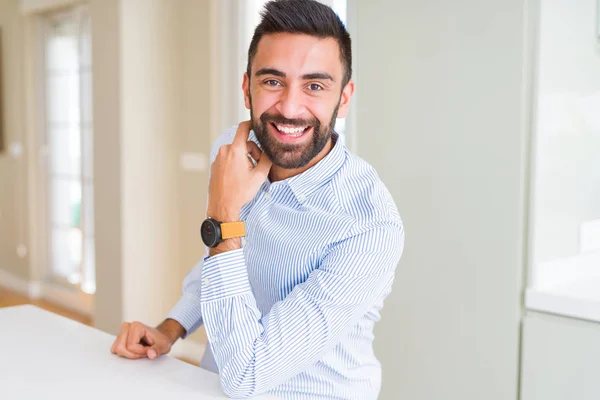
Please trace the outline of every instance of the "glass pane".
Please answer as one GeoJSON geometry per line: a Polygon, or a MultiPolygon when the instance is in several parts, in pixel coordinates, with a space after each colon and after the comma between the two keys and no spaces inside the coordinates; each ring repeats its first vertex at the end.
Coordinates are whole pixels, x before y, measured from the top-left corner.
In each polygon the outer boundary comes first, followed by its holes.
{"type": "Polygon", "coordinates": [[[47,76],[47,119],[49,124],[74,125],[78,124],[80,119],[79,90],[79,79],[77,73],[73,73],[68,75],[51,74],[47,76]]]}
{"type": "Polygon", "coordinates": [[[94,209],[93,186],[90,182],[84,185],[84,195],[83,206],[84,210],[83,217],[83,229],[86,237],[94,235],[94,209]]]}
{"type": "Polygon", "coordinates": [[[332,7],[334,10],[338,15],[344,24],[347,25],[347,0],[333,0],[332,3],[332,7]]]}
{"type": "Polygon", "coordinates": [[[344,118],[338,118],[336,121],[335,127],[334,128],[337,133],[340,134],[341,138],[345,136],[346,124],[346,119],[344,118]]]}
{"type": "Polygon", "coordinates": [[[55,178],[51,180],[50,185],[52,204],[51,208],[52,212],[51,220],[53,225],[57,227],[79,227],[80,223],[81,186],[80,182],[76,180],[63,179],[59,178],[55,178]]]}
{"type": "Polygon", "coordinates": [[[81,258],[81,230],[74,228],[53,228],[51,232],[51,255],[52,275],[67,279],[72,283],[78,283],[79,279],[79,266],[81,258]]]}
{"type": "Polygon", "coordinates": [[[95,278],[95,243],[93,237],[85,238],[84,245],[84,262],[83,266],[84,272],[84,279],[82,283],[81,289],[85,292],[89,294],[94,294],[96,289],[95,278]]]}
{"type": "Polygon", "coordinates": [[[92,106],[91,22],[84,5],[44,16],[46,29],[45,43],[46,65],[46,121],[50,168],[48,179],[49,217],[50,274],[63,278],[72,284],[81,285],[81,289],[90,293],[95,292],[95,264],[93,201],[93,151],[92,106]]]}
{"type": "Polygon", "coordinates": [[[83,138],[83,152],[82,156],[83,160],[83,175],[87,181],[93,178],[93,134],[91,128],[85,128],[82,130],[83,138]]]}
{"type": "Polygon", "coordinates": [[[63,177],[78,178],[81,174],[81,149],[79,129],[75,127],[61,128],[49,128],[49,138],[51,166],[51,173],[63,177]]]}
{"type": "Polygon", "coordinates": [[[80,31],[81,32],[80,39],[80,59],[79,61],[81,66],[87,69],[91,69],[92,60],[91,47],[91,24],[90,17],[84,13],[81,24],[80,31]]]}
{"type": "MultiPolygon", "coordinates": [[[[572,4],[568,0],[554,1],[540,1],[539,50],[537,54],[537,96],[534,116],[536,123],[534,135],[535,157],[533,161],[535,174],[532,186],[534,190],[532,226],[534,235],[532,260],[534,264],[551,264],[557,261],[582,257],[589,248],[586,244],[593,240],[587,227],[600,217],[600,60],[597,46],[587,40],[594,36],[594,25],[588,15],[595,10],[591,2],[572,4]]],[[[595,249],[600,256],[600,239],[595,249]]]]}
{"type": "Polygon", "coordinates": [[[80,92],[81,100],[81,120],[84,127],[92,127],[92,74],[91,70],[83,70],[81,73],[81,94],[80,92]]]}
{"type": "Polygon", "coordinates": [[[77,45],[77,39],[75,35],[75,24],[68,18],[62,18],[62,20],[55,20],[50,22],[49,30],[46,47],[46,66],[47,70],[58,71],[74,71],[78,68],[77,45]]]}

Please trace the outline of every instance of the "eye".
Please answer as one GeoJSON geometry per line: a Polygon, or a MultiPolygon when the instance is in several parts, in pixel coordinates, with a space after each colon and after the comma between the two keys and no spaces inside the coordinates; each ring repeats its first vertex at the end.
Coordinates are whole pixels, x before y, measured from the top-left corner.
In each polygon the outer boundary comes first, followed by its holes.
{"type": "Polygon", "coordinates": [[[277,80],[271,79],[267,79],[269,80],[265,80],[264,83],[265,84],[268,86],[279,86],[280,84],[277,80]]]}
{"type": "Polygon", "coordinates": [[[315,83],[311,83],[313,84],[308,85],[308,88],[312,91],[318,91],[323,90],[323,86],[320,86],[322,85],[315,83]]]}

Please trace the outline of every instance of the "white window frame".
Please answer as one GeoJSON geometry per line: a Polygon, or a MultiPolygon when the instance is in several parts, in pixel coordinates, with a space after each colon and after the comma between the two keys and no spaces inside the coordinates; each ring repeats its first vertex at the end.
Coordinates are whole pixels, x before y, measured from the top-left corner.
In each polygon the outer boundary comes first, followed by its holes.
{"type": "Polygon", "coordinates": [[[91,316],[93,312],[94,296],[83,292],[77,288],[61,285],[46,279],[49,268],[48,235],[49,229],[48,224],[47,195],[48,191],[47,172],[47,150],[43,145],[46,134],[45,52],[44,47],[45,36],[43,13],[55,11],[86,3],[80,0],[21,0],[21,11],[25,18],[25,46],[24,73],[26,105],[25,109],[27,125],[26,130],[28,173],[28,211],[30,227],[28,232],[30,269],[29,296],[33,298],[40,298],[87,316],[91,316]]]}

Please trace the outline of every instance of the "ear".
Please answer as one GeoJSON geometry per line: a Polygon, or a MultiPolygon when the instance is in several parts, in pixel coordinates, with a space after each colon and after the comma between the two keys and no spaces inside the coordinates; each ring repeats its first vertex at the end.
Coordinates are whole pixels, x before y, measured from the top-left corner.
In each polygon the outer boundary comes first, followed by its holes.
{"type": "Polygon", "coordinates": [[[247,73],[244,73],[242,87],[244,98],[245,107],[249,110],[250,110],[250,102],[249,95],[250,85],[249,78],[247,73]]]}
{"type": "Polygon", "coordinates": [[[343,90],[341,94],[340,103],[338,111],[338,115],[337,118],[345,118],[347,115],[349,109],[350,101],[355,89],[354,83],[351,79],[346,85],[343,90]]]}

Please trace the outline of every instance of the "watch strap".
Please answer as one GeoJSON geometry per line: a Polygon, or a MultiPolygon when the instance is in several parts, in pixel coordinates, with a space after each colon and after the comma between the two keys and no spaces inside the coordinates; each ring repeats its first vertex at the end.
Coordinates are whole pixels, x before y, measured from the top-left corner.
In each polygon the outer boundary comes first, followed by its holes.
{"type": "Polygon", "coordinates": [[[242,237],[246,236],[245,225],[243,221],[236,222],[220,223],[221,232],[221,236],[223,240],[234,238],[242,237]]]}

